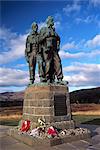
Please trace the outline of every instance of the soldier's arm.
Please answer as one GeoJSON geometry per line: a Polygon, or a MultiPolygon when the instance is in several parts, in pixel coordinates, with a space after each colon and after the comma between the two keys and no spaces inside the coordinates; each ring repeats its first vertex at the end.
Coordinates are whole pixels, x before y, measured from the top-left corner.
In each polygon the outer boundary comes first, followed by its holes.
{"type": "Polygon", "coordinates": [[[60,38],[58,34],[57,36],[57,51],[61,50],[60,49],[60,38]]]}
{"type": "Polygon", "coordinates": [[[29,35],[26,40],[25,55],[26,61],[29,62],[29,58],[30,46],[29,39],[29,35]]]}
{"type": "Polygon", "coordinates": [[[26,46],[27,52],[30,52],[31,51],[30,47],[30,43],[29,38],[31,37],[28,36],[26,40],[26,46]]]}
{"type": "Polygon", "coordinates": [[[44,42],[47,36],[48,36],[47,33],[47,29],[48,28],[45,27],[41,28],[41,29],[39,33],[39,43],[40,43],[44,42]]]}

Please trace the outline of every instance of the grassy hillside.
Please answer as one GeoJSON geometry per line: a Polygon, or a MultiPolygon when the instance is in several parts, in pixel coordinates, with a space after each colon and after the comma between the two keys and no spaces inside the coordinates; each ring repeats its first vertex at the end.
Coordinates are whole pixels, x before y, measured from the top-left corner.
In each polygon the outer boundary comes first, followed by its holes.
{"type": "Polygon", "coordinates": [[[96,87],[98,88],[86,89],[84,89],[71,92],[70,93],[70,97],[71,103],[96,103],[96,104],[100,103],[100,87],[96,87]]]}
{"type": "MultiPolygon", "coordinates": [[[[70,97],[71,103],[96,103],[96,104],[100,103],[100,87],[97,88],[88,89],[84,89],[71,92],[70,93],[70,97]]],[[[10,92],[0,93],[0,103],[1,107],[17,106],[21,106],[23,105],[24,95],[24,91],[20,92],[10,92]]]]}
{"type": "Polygon", "coordinates": [[[20,91],[22,92],[8,92],[0,93],[0,106],[3,107],[16,106],[22,106],[23,105],[24,95],[24,91],[20,91]]]}

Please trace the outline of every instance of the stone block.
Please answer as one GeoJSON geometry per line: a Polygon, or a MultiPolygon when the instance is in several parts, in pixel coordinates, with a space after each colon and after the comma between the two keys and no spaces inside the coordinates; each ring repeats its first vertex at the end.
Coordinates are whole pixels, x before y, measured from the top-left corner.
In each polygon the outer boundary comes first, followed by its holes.
{"type": "Polygon", "coordinates": [[[39,92],[35,94],[35,97],[37,100],[40,99],[38,100],[45,99],[49,100],[53,99],[53,94],[49,91],[47,92],[39,92]]]}
{"type": "Polygon", "coordinates": [[[50,107],[54,106],[54,101],[52,100],[46,99],[40,100],[42,99],[34,100],[30,99],[32,100],[24,100],[25,102],[24,103],[24,107],[30,107],[28,106],[33,107],[50,107]]]}
{"type": "Polygon", "coordinates": [[[54,108],[52,107],[40,107],[42,108],[37,107],[36,109],[35,107],[35,115],[45,115],[45,116],[49,115],[53,115],[54,117],[54,108]]]}
{"type": "Polygon", "coordinates": [[[53,107],[54,106],[54,102],[55,101],[51,100],[46,101],[48,100],[43,100],[42,103],[42,107],[53,107]]]}

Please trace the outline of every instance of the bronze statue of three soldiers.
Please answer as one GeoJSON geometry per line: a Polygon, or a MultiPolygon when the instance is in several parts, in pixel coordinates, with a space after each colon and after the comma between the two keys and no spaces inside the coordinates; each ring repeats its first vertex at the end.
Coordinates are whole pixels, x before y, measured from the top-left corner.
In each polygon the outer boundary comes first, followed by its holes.
{"type": "Polygon", "coordinates": [[[40,82],[45,83],[52,84],[50,83],[55,83],[55,78],[57,78],[57,83],[59,84],[63,84],[64,82],[62,81],[63,77],[62,69],[61,60],[58,53],[60,49],[60,38],[56,32],[55,31],[54,25],[54,21],[52,17],[50,16],[49,15],[46,21],[47,27],[42,27],[38,33],[38,25],[34,22],[32,25],[32,31],[28,36],[26,40],[26,44],[25,55],[27,61],[29,65],[30,81],[30,85],[33,84],[34,84],[35,76],[36,61],[38,64],[38,71],[40,79],[40,82]]]}

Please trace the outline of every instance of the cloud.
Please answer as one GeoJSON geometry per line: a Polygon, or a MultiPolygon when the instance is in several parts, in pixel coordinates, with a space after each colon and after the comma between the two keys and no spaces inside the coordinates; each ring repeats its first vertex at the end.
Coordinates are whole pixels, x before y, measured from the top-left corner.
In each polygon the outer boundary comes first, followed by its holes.
{"type": "Polygon", "coordinates": [[[74,63],[73,65],[66,67],[63,68],[64,72],[65,72],[69,74],[70,72],[70,75],[65,75],[64,78],[65,80],[69,81],[70,86],[74,86],[78,87],[83,86],[100,86],[100,64],[88,64],[74,63]]]}
{"type": "Polygon", "coordinates": [[[72,43],[67,43],[62,46],[61,49],[62,50],[66,50],[75,48],[76,50],[77,46],[76,46],[74,41],[70,42],[72,43]]]}
{"type": "MultiPolygon", "coordinates": [[[[69,66],[63,68],[64,76],[64,80],[68,81],[71,87],[91,86],[100,86],[100,64],[86,64],[78,63],[76,62],[69,66]],[[69,75],[66,75],[67,74],[69,75]]],[[[20,87],[18,88],[25,87],[29,82],[29,73],[26,71],[21,70],[17,69],[5,68],[0,68],[0,86],[2,87],[1,91],[5,91],[4,88],[6,89],[10,89],[10,87],[20,87]]],[[[39,78],[37,72],[36,74],[36,78],[35,82],[39,82],[39,78]]]]}
{"type": "Polygon", "coordinates": [[[60,51],[59,53],[60,57],[64,59],[67,58],[71,58],[76,59],[77,58],[88,57],[89,58],[94,57],[100,55],[100,50],[94,50],[90,52],[85,53],[87,52],[83,52],[71,53],[63,51],[60,51]]]}
{"type": "Polygon", "coordinates": [[[88,72],[92,71],[91,72],[95,70],[96,70],[100,71],[100,64],[84,64],[76,62],[72,65],[67,67],[64,67],[63,69],[64,71],[76,73],[77,72],[87,72],[90,71],[88,72]]]}
{"type": "Polygon", "coordinates": [[[91,0],[90,2],[95,6],[99,6],[100,4],[100,0],[91,0]]]}
{"type": "Polygon", "coordinates": [[[73,12],[77,12],[80,11],[81,7],[81,5],[77,2],[79,1],[72,1],[74,2],[70,4],[66,4],[68,5],[64,8],[63,9],[64,12],[68,15],[73,12]]]}
{"type": "Polygon", "coordinates": [[[99,47],[100,45],[100,36],[99,34],[97,35],[91,40],[87,40],[87,41],[84,39],[80,41],[80,42],[76,44],[75,41],[70,42],[66,43],[63,45],[62,46],[60,51],[59,52],[60,57],[64,59],[65,58],[71,58],[75,59],[84,57],[87,58],[92,58],[97,56],[100,55],[100,51],[99,47]],[[69,52],[69,50],[74,51],[74,54],[73,52],[69,52]],[[76,51],[76,52],[73,50],[79,50],[78,52],[76,51]],[[88,51],[84,50],[88,48],[88,51]],[[90,51],[89,48],[92,48],[90,51]]]}
{"type": "Polygon", "coordinates": [[[26,87],[27,86],[19,87],[10,86],[8,87],[0,87],[0,93],[7,92],[15,92],[13,91],[17,92],[20,91],[24,91],[26,87]]]}
{"type": "Polygon", "coordinates": [[[86,54],[82,52],[76,53],[71,53],[63,51],[60,51],[59,54],[61,58],[79,58],[84,56],[86,54]]]}
{"type": "Polygon", "coordinates": [[[18,35],[15,33],[13,33],[9,30],[11,29],[7,29],[3,27],[1,28],[0,29],[0,38],[1,40],[5,40],[8,41],[6,40],[14,38],[18,35]]]}
{"type": "Polygon", "coordinates": [[[61,23],[62,21],[62,17],[60,13],[56,13],[55,15],[54,13],[54,23],[55,21],[54,25],[56,29],[62,29],[61,23]]]}
{"type": "Polygon", "coordinates": [[[99,19],[100,16],[98,15],[94,16],[96,15],[91,15],[84,18],[80,17],[79,17],[75,19],[75,21],[77,24],[82,23],[88,24],[93,23],[99,27],[100,27],[100,17],[99,19]]]}
{"type": "Polygon", "coordinates": [[[61,22],[59,21],[57,21],[54,23],[55,29],[60,29],[61,27],[61,22]]]}
{"type": "Polygon", "coordinates": [[[18,87],[27,85],[28,83],[28,73],[29,72],[20,70],[8,68],[0,68],[0,86],[5,86],[3,87],[10,86],[18,86],[18,87]]]}
{"type": "Polygon", "coordinates": [[[25,43],[27,35],[28,34],[18,35],[16,34],[18,33],[14,33],[12,32],[8,29],[4,28],[0,28],[0,36],[1,44],[2,42],[4,46],[5,44],[5,47],[1,46],[2,50],[1,48],[0,61],[0,63],[3,64],[16,60],[24,56],[25,47],[25,43]]]}
{"type": "Polygon", "coordinates": [[[100,46],[100,35],[99,34],[97,35],[92,39],[87,41],[85,45],[85,46],[92,47],[96,47],[100,46]]]}
{"type": "MultiPolygon", "coordinates": [[[[9,87],[7,86],[11,87],[10,86],[18,87],[22,87],[28,85],[29,81],[29,72],[28,71],[24,71],[19,69],[6,68],[2,68],[1,66],[0,71],[0,86],[3,87],[9,87]]],[[[39,75],[37,73],[36,71],[35,82],[39,82],[39,75]]]]}
{"type": "Polygon", "coordinates": [[[27,67],[29,65],[26,63],[24,64],[18,64],[14,67],[19,68],[27,67]]]}
{"type": "Polygon", "coordinates": [[[57,21],[62,21],[62,17],[60,13],[56,13],[54,16],[54,20],[57,21]]]}
{"type": "Polygon", "coordinates": [[[94,16],[88,16],[85,18],[76,18],[76,22],[78,23],[83,22],[84,23],[88,23],[86,24],[93,22],[94,20],[94,16]]]}
{"type": "MultiPolygon", "coordinates": [[[[72,87],[78,87],[78,88],[83,86],[84,87],[89,86],[87,87],[94,86],[100,86],[100,64],[86,64],[78,63],[76,62],[69,66],[63,68],[64,74],[64,80],[68,81],[71,88],[72,87]],[[66,75],[67,74],[69,75],[66,75]]],[[[0,88],[1,92],[7,90],[11,91],[10,87],[14,87],[15,91],[18,90],[16,87],[20,88],[20,90],[27,85],[28,85],[29,81],[29,73],[26,71],[21,70],[17,69],[5,68],[0,68],[0,86],[2,87],[1,90],[0,88]]],[[[38,74],[36,74],[36,82],[40,81],[39,80],[38,74]]]]}

